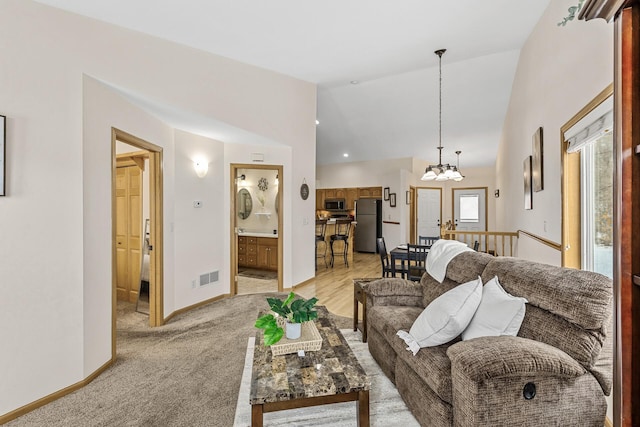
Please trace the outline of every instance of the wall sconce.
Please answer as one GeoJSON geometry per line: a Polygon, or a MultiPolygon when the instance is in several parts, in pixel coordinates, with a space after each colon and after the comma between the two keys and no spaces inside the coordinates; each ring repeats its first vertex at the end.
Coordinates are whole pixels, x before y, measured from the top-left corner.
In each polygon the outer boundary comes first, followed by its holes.
{"type": "Polygon", "coordinates": [[[208,171],[208,164],[207,160],[199,159],[194,161],[194,168],[196,173],[199,178],[204,178],[206,175],[208,171]]]}
{"type": "Polygon", "coordinates": [[[246,178],[245,174],[240,174],[236,179],[236,181],[237,185],[241,185],[242,186],[247,184],[244,182],[246,178]]]}
{"type": "Polygon", "coordinates": [[[500,190],[498,189],[497,188],[494,192],[494,194],[495,198],[499,198],[500,194],[500,190]]]}

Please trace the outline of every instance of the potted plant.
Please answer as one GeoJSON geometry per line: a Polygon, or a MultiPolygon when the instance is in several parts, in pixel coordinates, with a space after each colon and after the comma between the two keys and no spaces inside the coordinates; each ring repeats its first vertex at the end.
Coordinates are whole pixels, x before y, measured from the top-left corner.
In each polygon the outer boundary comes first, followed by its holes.
{"type": "MultiPolygon", "coordinates": [[[[295,295],[292,291],[284,301],[277,298],[267,298],[267,302],[273,312],[285,319],[287,334],[287,339],[296,339],[300,337],[301,331],[301,323],[312,320],[317,318],[317,311],[313,309],[318,299],[314,297],[308,300],[301,298],[295,300],[295,295]]],[[[278,326],[276,317],[270,313],[258,318],[255,324],[257,328],[264,329],[264,345],[269,346],[278,342],[284,334],[283,328],[278,326]]]]}

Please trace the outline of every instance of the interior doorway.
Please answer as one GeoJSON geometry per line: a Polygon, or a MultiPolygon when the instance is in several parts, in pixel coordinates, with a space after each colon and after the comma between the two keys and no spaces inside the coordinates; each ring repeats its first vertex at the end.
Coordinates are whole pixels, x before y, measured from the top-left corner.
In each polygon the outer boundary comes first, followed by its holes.
{"type": "Polygon", "coordinates": [[[230,247],[231,259],[230,272],[231,282],[230,287],[232,296],[240,293],[281,292],[283,288],[283,224],[282,220],[283,169],[281,165],[230,164],[231,177],[230,182],[231,230],[230,247]]]}
{"type": "Polygon", "coordinates": [[[140,295],[142,270],[147,269],[149,325],[153,327],[164,324],[163,301],[163,203],[162,148],[118,129],[112,128],[112,284],[113,288],[112,307],[112,322],[113,352],[114,358],[116,351],[116,319],[118,295],[123,299],[129,300],[140,295]],[[137,170],[148,170],[148,192],[141,187],[137,170]],[[146,220],[142,211],[142,198],[148,199],[148,228],[145,228],[146,220]],[[118,144],[125,144],[136,150],[118,156],[118,144]],[[144,250],[148,251],[148,263],[146,267],[143,256],[144,250]],[[125,171],[130,168],[131,173],[125,171]]]}

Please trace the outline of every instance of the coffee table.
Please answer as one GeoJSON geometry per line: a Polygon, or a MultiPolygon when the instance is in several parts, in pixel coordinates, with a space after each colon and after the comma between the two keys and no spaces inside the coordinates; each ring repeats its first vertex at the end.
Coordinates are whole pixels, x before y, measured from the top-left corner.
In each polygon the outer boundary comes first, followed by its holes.
{"type": "Polygon", "coordinates": [[[251,422],[252,427],[262,427],[264,413],[297,408],[352,401],[356,401],[356,413],[358,426],[369,427],[369,397],[370,381],[345,339],[330,318],[325,307],[317,306],[318,318],[314,322],[323,339],[321,350],[315,351],[308,351],[302,358],[296,354],[273,356],[270,348],[263,345],[263,332],[257,331],[252,370],[250,401],[252,407],[251,422]]]}

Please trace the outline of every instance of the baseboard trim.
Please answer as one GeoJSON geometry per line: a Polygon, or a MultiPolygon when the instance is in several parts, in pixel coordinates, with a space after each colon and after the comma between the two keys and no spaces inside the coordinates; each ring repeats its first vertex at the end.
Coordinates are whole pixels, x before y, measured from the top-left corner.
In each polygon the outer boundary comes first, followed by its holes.
{"type": "Polygon", "coordinates": [[[115,359],[111,359],[83,380],[71,385],[28,404],[3,415],[0,415],[0,426],[34,410],[69,394],[89,384],[90,383],[114,363],[115,359]]]}
{"type": "Polygon", "coordinates": [[[297,288],[308,284],[315,280],[315,277],[313,277],[296,285],[292,286],[292,288],[290,289],[294,290],[297,288]]]}
{"type": "Polygon", "coordinates": [[[189,311],[219,300],[230,297],[230,294],[223,294],[218,296],[211,298],[177,310],[173,312],[168,316],[164,319],[163,324],[165,324],[174,317],[189,311]]]}

